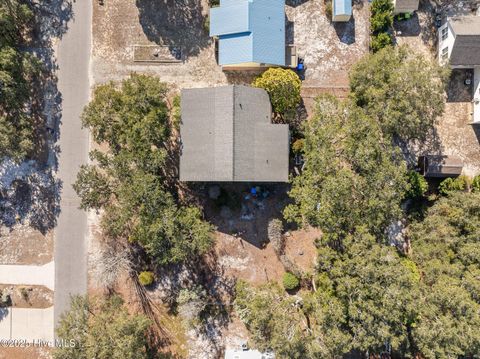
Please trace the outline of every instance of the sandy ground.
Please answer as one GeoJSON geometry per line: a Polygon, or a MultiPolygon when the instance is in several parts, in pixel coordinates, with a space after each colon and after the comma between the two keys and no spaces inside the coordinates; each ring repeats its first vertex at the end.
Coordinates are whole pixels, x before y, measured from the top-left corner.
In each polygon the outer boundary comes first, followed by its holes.
{"type": "Polygon", "coordinates": [[[0,264],[13,264],[36,265],[42,265],[53,261],[53,230],[44,235],[39,231],[32,228],[27,225],[17,225],[12,228],[1,227],[0,256],[0,264]]]}
{"type": "Polygon", "coordinates": [[[12,301],[12,306],[18,308],[47,308],[53,306],[53,292],[47,288],[43,286],[24,286],[0,285],[0,289],[1,293],[9,293],[12,301]]]}
{"type": "Polygon", "coordinates": [[[8,348],[2,347],[4,348],[0,348],[0,359],[49,359],[51,358],[50,354],[51,350],[52,349],[39,347],[21,348],[8,348]]]}

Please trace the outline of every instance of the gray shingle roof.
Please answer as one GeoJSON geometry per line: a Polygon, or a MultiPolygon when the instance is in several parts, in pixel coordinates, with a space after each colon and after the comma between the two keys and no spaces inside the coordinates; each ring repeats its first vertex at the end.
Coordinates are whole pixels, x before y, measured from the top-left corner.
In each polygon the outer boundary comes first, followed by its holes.
{"type": "Polygon", "coordinates": [[[452,65],[473,66],[480,65],[480,16],[465,16],[461,17],[454,17],[449,19],[449,23],[452,30],[455,35],[455,40],[450,59],[451,66],[452,65]]]}
{"type": "Polygon", "coordinates": [[[288,182],[289,140],[288,125],[271,123],[271,107],[268,94],[262,89],[234,85],[223,87],[182,90],[181,101],[181,112],[182,122],[180,128],[182,147],[180,159],[180,181],[241,181],[264,182],[288,182]]]}

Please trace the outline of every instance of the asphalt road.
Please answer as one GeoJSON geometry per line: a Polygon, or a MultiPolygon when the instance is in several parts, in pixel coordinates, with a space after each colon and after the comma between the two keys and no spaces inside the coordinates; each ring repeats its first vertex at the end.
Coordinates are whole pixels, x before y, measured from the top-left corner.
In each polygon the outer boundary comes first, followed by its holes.
{"type": "Polygon", "coordinates": [[[81,129],[80,116],[84,106],[88,103],[90,90],[90,81],[89,76],[91,41],[91,0],[77,0],[73,5],[73,17],[68,24],[68,30],[61,39],[57,49],[58,79],[58,88],[62,96],[62,112],[59,143],[60,147],[58,176],[62,183],[60,207],[60,213],[55,231],[54,253],[55,267],[54,315],[56,323],[62,313],[68,309],[70,304],[70,296],[74,294],[86,294],[87,290],[87,214],[78,208],[79,200],[72,187],[80,165],[87,162],[88,156],[88,132],[81,129]]]}

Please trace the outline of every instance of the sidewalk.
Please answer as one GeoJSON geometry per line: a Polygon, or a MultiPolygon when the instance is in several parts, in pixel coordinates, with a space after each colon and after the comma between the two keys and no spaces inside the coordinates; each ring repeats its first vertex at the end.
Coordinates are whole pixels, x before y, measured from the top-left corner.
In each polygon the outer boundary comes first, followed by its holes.
{"type": "Polygon", "coordinates": [[[42,285],[53,291],[54,290],[55,268],[53,261],[42,266],[28,265],[0,265],[0,284],[19,285],[42,285]]]}
{"type": "Polygon", "coordinates": [[[44,341],[53,342],[54,338],[54,312],[53,306],[45,309],[27,308],[0,308],[0,339],[24,340],[30,343],[35,342],[44,341]]]}

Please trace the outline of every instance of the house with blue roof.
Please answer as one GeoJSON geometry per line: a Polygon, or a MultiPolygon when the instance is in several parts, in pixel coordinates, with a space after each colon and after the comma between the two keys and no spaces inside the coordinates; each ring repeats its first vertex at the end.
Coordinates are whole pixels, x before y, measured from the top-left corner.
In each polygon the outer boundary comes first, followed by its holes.
{"type": "Polygon", "coordinates": [[[333,0],[333,2],[332,21],[337,22],[348,22],[350,19],[352,15],[352,0],[333,0]]]}
{"type": "Polygon", "coordinates": [[[285,0],[220,0],[220,6],[210,10],[210,36],[218,37],[218,61],[224,70],[229,70],[275,66],[285,66],[286,62],[285,29],[285,0]]]}

